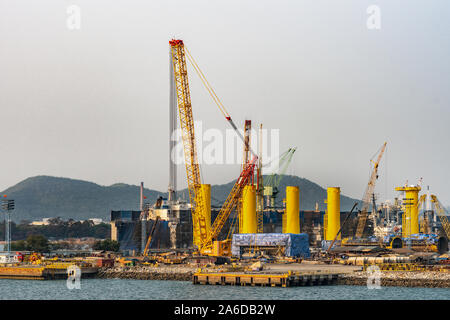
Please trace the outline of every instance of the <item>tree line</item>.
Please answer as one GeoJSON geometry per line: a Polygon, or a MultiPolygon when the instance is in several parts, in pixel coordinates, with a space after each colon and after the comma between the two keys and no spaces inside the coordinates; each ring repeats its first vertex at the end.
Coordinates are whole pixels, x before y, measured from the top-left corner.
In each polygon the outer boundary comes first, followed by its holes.
{"type": "MultiPolygon", "coordinates": [[[[12,241],[25,240],[31,235],[41,235],[48,239],[52,239],[59,240],[57,239],[78,238],[91,237],[99,239],[106,239],[110,238],[111,226],[106,223],[102,223],[95,225],[90,219],[82,222],[71,219],[65,221],[60,218],[51,218],[48,225],[42,225],[38,226],[34,225],[30,225],[26,220],[18,224],[11,222],[11,237],[12,241]]],[[[0,224],[0,239],[5,239],[5,223],[3,220],[0,224]]]]}

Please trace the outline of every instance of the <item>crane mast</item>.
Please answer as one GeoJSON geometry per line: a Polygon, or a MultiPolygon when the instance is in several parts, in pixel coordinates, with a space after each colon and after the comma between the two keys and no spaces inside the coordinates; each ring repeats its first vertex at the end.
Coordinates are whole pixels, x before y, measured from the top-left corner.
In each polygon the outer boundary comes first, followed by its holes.
{"type": "Polygon", "coordinates": [[[207,238],[208,234],[206,224],[206,200],[201,189],[201,178],[197,155],[196,143],[194,129],[194,122],[190,94],[186,64],[184,44],[182,40],[172,40],[169,41],[173,67],[174,79],[176,90],[177,102],[181,129],[188,186],[189,197],[191,206],[193,229],[193,235],[194,245],[198,246],[207,238]]]}
{"type": "Polygon", "coordinates": [[[280,184],[282,179],[284,176],[296,150],[296,147],[290,148],[286,151],[280,155],[279,163],[279,167],[278,171],[273,173],[268,177],[264,186],[266,190],[266,194],[268,197],[268,207],[275,207],[275,200],[279,192],[278,188],[280,184]]]}
{"type": "MultiPolygon", "coordinates": [[[[251,124],[251,120],[245,120],[244,129],[244,140],[243,157],[243,161],[242,165],[241,170],[244,170],[249,160],[250,140],[251,124]]],[[[242,233],[243,219],[243,215],[242,217],[243,212],[242,203],[242,199],[239,199],[237,206],[238,215],[239,229],[239,233],[242,233]]]]}
{"type": "Polygon", "coordinates": [[[362,200],[362,208],[360,212],[357,226],[357,230],[355,236],[357,238],[362,238],[367,219],[368,213],[368,209],[370,205],[370,199],[374,191],[375,187],[375,183],[378,178],[378,167],[385,150],[387,142],[385,142],[382,147],[378,155],[377,159],[374,163],[372,172],[362,200]]]}

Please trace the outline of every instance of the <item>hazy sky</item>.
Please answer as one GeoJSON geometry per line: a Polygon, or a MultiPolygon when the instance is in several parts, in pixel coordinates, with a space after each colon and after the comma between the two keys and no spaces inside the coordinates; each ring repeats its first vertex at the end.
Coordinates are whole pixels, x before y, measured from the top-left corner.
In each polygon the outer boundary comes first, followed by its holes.
{"type": "MultiPolygon", "coordinates": [[[[183,39],[238,125],[242,126],[244,119],[251,119],[255,125],[262,122],[266,129],[280,129],[280,151],[294,145],[299,147],[288,173],[305,177],[323,186],[340,186],[343,194],[361,199],[368,180],[370,159],[384,142],[388,142],[387,152],[380,166],[380,177],[376,191],[382,199],[395,197],[394,186],[415,182],[421,177],[445,204],[450,204],[449,144],[450,132],[450,1],[311,0],[305,1],[228,1],[39,0],[0,0],[0,133],[2,148],[0,186],[2,190],[30,176],[49,175],[88,180],[104,185],[120,182],[136,184],[143,180],[147,188],[166,190],[168,183],[168,105],[169,95],[168,40],[174,37],[183,39]],[[371,30],[366,25],[369,5],[377,5],[381,11],[381,30],[371,30]],[[81,30],[69,30],[67,7],[74,4],[81,9],[81,30]]],[[[228,126],[190,67],[191,95],[195,119],[202,121],[203,127],[225,130],[228,126]]],[[[238,165],[203,165],[203,182],[214,184],[228,182],[238,176],[238,165]]],[[[179,166],[179,187],[186,187],[184,167],[179,166]]]]}

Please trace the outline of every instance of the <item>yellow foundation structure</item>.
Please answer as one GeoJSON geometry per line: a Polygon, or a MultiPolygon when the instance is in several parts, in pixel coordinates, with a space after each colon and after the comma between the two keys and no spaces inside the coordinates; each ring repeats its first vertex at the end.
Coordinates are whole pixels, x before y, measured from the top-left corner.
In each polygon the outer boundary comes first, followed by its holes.
{"type": "Polygon", "coordinates": [[[283,229],[283,233],[287,233],[300,234],[299,207],[299,187],[295,186],[286,186],[286,201],[285,218],[283,222],[285,222],[285,226],[283,229]]]}
{"type": "Polygon", "coordinates": [[[211,223],[211,185],[209,184],[202,184],[201,187],[201,191],[203,194],[205,201],[205,229],[207,230],[208,234],[210,233],[211,223]]]}
{"type": "Polygon", "coordinates": [[[242,233],[257,233],[257,226],[256,203],[256,193],[254,185],[248,185],[244,187],[242,198],[242,216],[243,220],[242,227],[242,233]]]}
{"type": "Polygon", "coordinates": [[[419,233],[419,216],[418,199],[419,191],[421,190],[420,186],[406,186],[394,188],[397,191],[402,191],[406,194],[403,200],[403,208],[402,231],[402,237],[408,237],[412,234],[416,234],[419,233]]]}
{"type": "MultiPolygon", "coordinates": [[[[340,187],[328,187],[327,190],[327,208],[326,217],[323,219],[326,225],[325,240],[334,240],[340,228],[340,187]]],[[[340,234],[338,238],[340,240],[340,234]]]]}

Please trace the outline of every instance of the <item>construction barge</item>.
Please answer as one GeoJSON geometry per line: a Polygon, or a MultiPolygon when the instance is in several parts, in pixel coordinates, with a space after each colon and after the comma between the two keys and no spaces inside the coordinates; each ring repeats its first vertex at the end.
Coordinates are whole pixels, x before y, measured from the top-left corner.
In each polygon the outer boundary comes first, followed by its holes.
{"type": "MultiPolygon", "coordinates": [[[[47,265],[43,266],[39,265],[21,265],[17,266],[0,266],[0,279],[10,279],[33,280],[47,280],[68,279],[68,270],[67,265],[61,265],[57,266],[53,265],[47,265]]],[[[79,267],[81,272],[81,278],[90,278],[95,277],[98,271],[99,267],[79,267]]]]}
{"type": "Polygon", "coordinates": [[[192,280],[193,284],[214,285],[253,286],[291,287],[296,286],[332,285],[337,283],[339,274],[297,273],[291,273],[289,272],[284,274],[256,274],[234,273],[195,273],[192,280]]]}

